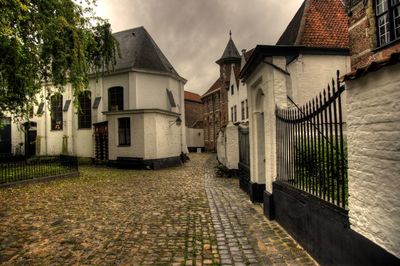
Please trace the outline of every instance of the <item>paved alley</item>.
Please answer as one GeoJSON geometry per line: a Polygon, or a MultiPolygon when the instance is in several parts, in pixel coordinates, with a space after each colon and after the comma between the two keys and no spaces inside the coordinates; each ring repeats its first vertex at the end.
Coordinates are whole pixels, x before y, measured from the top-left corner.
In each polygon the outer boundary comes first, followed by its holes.
{"type": "Polygon", "coordinates": [[[77,178],[71,178],[10,188],[0,188],[0,264],[9,265],[69,265],[74,264],[97,265],[230,265],[311,264],[315,263],[277,223],[268,221],[263,215],[260,205],[253,205],[239,188],[237,179],[215,177],[214,172],[216,164],[213,154],[190,154],[191,160],[182,167],[153,171],[124,170],[101,167],[85,166],[80,168],[81,176],[77,178]]]}

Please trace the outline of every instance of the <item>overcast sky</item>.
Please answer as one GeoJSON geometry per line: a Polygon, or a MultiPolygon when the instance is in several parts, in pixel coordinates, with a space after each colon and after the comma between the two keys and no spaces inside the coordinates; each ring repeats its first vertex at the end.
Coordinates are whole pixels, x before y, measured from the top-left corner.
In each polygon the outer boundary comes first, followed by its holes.
{"type": "Polygon", "coordinates": [[[140,26],[144,26],[180,75],[188,80],[185,86],[185,90],[203,94],[219,76],[219,66],[215,63],[221,56],[229,39],[229,30],[232,30],[232,37],[239,51],[252,48],[259,44],[275,44],[278,39],[304,0],[117,0],[98,0],[97,14],[102,17],[108,19],[112,26],[112,31],[116,32],[140,26]]]}

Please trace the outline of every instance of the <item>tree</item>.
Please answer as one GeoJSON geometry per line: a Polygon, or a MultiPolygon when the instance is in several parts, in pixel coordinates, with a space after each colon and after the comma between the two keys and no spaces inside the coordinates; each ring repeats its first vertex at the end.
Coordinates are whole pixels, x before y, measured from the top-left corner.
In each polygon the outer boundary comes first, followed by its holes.
{"type": "Polygon", "coordinates": [[[72,0],[0,0],[0,117],[7,112],[12,113],[14,117],[27,117],[32,106],[37,103],[37,95],[42,90],[43,84],[52,84],[61,91],[63,86],[70,82],[75,97],[88,86],[89,76],[99,74],[110,70],[115,63],[118,52],[118,42],[112,37],[110,24],[106,21],[93,15],[94,0],[88,0],[84,3],[77,4],[72,0]]]}

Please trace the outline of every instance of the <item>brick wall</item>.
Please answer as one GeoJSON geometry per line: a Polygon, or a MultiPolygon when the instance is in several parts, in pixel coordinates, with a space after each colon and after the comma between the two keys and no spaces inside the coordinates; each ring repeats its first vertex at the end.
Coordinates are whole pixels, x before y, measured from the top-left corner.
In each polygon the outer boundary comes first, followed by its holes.
{"type": "Polygon", "coordinates": [[[198,121],[202,122],[203,118],[203,105],[201,102],[197,102],[188,100],[185,100],[185,116],[186,126],[190,128],[203,128],[202,123],[198,123],[198,121]]]}
{"type": "Polygon", "coordinates": [[[400,52],[400,44],[399,42],[386,46],[376,50],[374,49],[378,48],[377,41],[376,19],[375,16],[374,1],[370,0],[364,4],[364,1],[360,1],[349,9],[349,35],[351,54],[351,59],[352,69],[360,68],[372,62],[384,58],[394,52],[400,52]]]}

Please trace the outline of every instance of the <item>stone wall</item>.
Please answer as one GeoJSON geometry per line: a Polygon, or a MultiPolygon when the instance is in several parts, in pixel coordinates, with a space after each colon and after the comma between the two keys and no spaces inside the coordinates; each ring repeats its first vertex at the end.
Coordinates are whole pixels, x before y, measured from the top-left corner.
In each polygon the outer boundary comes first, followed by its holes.
{"type": "Polygon", "coordinates": [[[352,229],[366,237],[398,257],[400,256],[400,196],[399,192],[400,186],[400,77],[400,63],[369,74],[356,80],[347,82],[348,92],[347,96],[348,108],[348,134],[349,196],[349,215],[352,229]]]}

